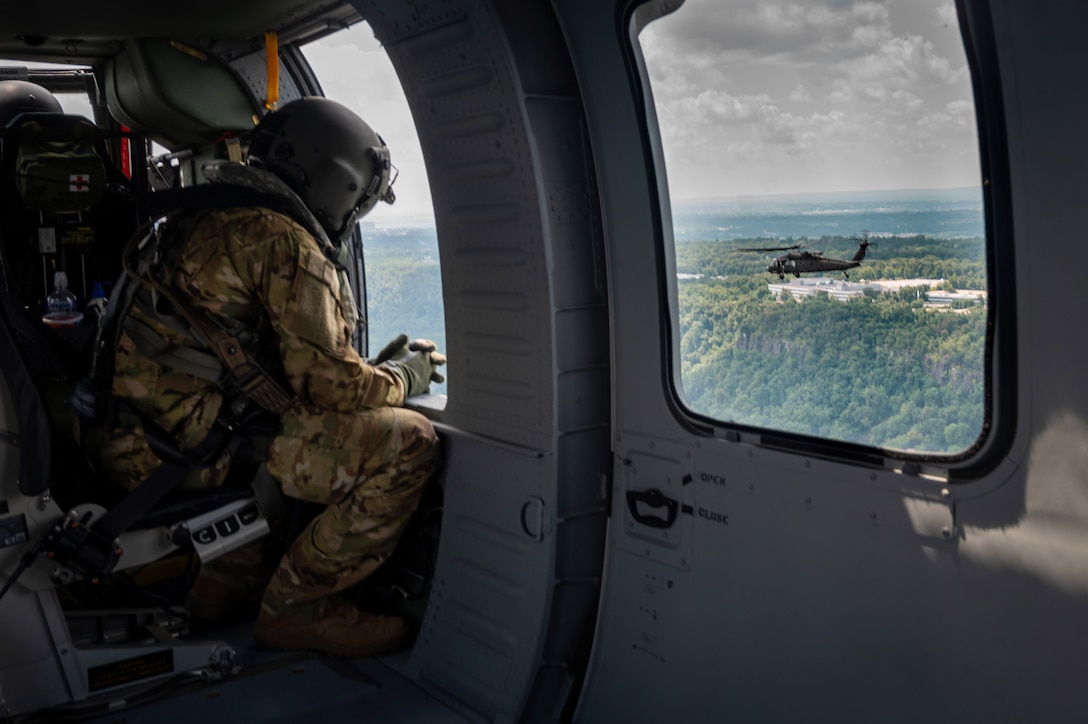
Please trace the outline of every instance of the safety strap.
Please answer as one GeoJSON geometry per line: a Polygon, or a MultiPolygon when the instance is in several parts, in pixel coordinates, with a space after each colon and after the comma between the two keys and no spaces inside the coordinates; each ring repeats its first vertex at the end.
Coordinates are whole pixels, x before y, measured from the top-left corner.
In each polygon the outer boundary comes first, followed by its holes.
{"type": "Polygon", "coordinates": [[[225,369],[218,357],[190,348],[170,343],[147,325],[132,316],[128,316],[123,323],[124,329],[141,353],[157,363],[209,382],[219,382],[222,378],[225,369]]]}
{"type": "MultiPolygon", "coordinates": [[[[116,402],[112,393],[112,386],[116,352],[123,330],[123,323],[132,305],[134,296],[141,287],[128,272],[123,271],[115,286],[108,302],[102,324],[97,332],[89,373],[78,381],[69,402],[80,422],[79,438],[82,444],[87,425],[82,423],[92,421],[111,429],[116,426],[116,402]]],[[[135,231],[126,244],[122,257],[126,257],[134,244],[139,247],[151,239],[154,222],[147,222],[135,231]]]]}
{"type": "Polygon", "coordinates": [[[243,343],[208,312],[192,305],[173,292],[168,285],[155,278],[145,258],[134,267],[131,258],[132,245],[131,241],[123,256],[123,263],[126,273],[152,290],[168,302],[187,322],[193,335],[208,346],[223,364],[227,372],[216,381],[221,386],[238,391],[268,412],[279,414],[284,412],[294,403],[294,397],[283,389],[257,362],[249,353],[243,343]]]}
{"type": "Polygon", "coordinates": [[[206,313],[181,301],[179,297],[164,287],[157,287],[158,291],[189,321],[193,328],[207,339],[211,350],[218,356],[227,370],[227,375],[220,379],[220,384],[233,387],[266,411],[281,414],[291,407],[294,400],[249,354],[242,343],[237,338],[208,318],[206,313]]]}
{"type": "Polygon", "coordinates": [[[92,525],[91,530],[102,540],[110,542],[115,540],[146,512],[182,482],[193,469],[210,466],[222,451],[230,449],[240,444],[243,438],[231,428],[217,424],[194,449],[180,451],[168,434],[148,419],[140,415],[145,437],[163,462],[118,504],[92,525]]]}
{"type": "MultiPolygon", "coordinates": [[[[48,410],[25,362],[23,352],[26,348],[14,333],[13,324],[26,315],[18,301],[6,291],[0,291],[0,347],[5,350],[0,356],[0,370],[14,406],[24,452],[19,455],[18,486],[23,495],[34,496],[48,490],[52,483],[53,449],[53,438],[48,410]]],[[[48,339],[40,330],[30,328],[37,338],[48,339]]],[[[60,358],[71,357],[70,352],[60,358]]]]}

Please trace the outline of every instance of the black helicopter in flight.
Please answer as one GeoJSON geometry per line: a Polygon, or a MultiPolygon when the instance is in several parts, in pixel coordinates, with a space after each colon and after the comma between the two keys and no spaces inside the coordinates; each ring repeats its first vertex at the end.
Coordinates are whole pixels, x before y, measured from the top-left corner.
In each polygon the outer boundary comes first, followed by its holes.
{"type": "Polygon", "coordinates": [[[850,260],[843,260],[827,258],[820,251],[801,251],[808,244],[798,244],[784,247],[764,248],[744,248],[737,251],[764,252],[785,251],[789,252],[774,259],[767,268],[768,272],[778,275],[779,279],[783,279],[788,273],[798,277],[803,273],[809,273],[829,271],[842,271],[845,278],[850,279],[846,270],[860,266],[868,247],[872,245],[867,235],[851,238],[860,242],[858,250],[850,260]]]}

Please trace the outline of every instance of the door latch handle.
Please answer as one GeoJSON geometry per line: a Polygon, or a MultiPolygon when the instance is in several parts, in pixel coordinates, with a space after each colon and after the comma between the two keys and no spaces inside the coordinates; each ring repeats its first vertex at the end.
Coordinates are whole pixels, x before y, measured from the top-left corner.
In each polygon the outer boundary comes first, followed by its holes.
{"type": "Polygon", "coordinates": [[[678,501],[670,498],[655,488],[639,491],[627,491],[626,496],[629,511],[633,519],[641,525],[659,529],[667,529],[672,527],[675,523],[680,506],[678,501]]]}

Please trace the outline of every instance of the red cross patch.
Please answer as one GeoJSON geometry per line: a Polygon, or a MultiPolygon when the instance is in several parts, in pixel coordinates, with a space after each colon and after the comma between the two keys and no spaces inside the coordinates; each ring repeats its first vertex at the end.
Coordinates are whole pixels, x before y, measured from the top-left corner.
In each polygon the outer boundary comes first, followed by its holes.
{"type": "Polygon", "coordinates": [[[90,181],[89,177],[83,174],[69,174],[69,191],[78,192],[89,192],[90,188],[90,181]]]}

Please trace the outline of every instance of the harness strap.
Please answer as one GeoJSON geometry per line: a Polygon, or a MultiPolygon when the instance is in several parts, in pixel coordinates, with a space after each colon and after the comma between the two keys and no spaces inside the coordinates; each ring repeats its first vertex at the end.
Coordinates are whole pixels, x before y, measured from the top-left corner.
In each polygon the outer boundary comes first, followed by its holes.
{"type": "Polygon", "coordinates": [[[169,302],[172,306],[189,325],[189,333],[208,346],[222,362],[227,372],[216,381],[221,385],[238,390],[266,411],[281,414],[291,407],[295,398],[283,389],[255,360],[240,340],[205,310],[195,307],[174,292],[166,283],[156,279],[142,258],[134,270],[128,248],[122,260],[125,269],[131,276],[169,302]]]}
{"type": "Polygon", "coordinates": [[[157,363],[209,382],[219,382],[225,373],[223,365],[218,357],[190,348],[172,344],[144,323],[129,315],[123,322],[124,330],[132,339],[141,353],[157,363]]]}
{"type": "Polygon", "coordinates": [[[197,446],[190,450],[180,450],[168,434],[144,416],[140,415],[145,437],[155,453],[163,462],[153,471],[117,505],[92,525],[91,529],[102,541],[114,541],[138,519],[184,480],[191,470],[211,465],[219,452],[225,450],[233,452],[243,439],[244,435],[236,435],[234,430],[218,423],[197,446]]]}
{"type": "Polygon", "coordinates": [[[208,345],[227,369],[227,374],[221,378],[220,382],[233,386],[266,411],[281,414],[291,407],[294,401],[293,396],[289,394],[252,358],[238,338],[208,318],[207,312],[191,306],[164,286],[159,286],[155,280],[145,279],[145,283],[152,283],[162,296],[168,300],[187,320],[195,332],[207,340],[208,345]]]}
{"type": "MultiPolygon", "coordinates": [[[[148,316],[179,333],[185,336],[195,338],[195,334],[186,320],[182,317],[169,313],[162,308],[166,305],[160,303],[160,296],[156,290],[140,286],[134,297],[133,305],[137,307],[148,316]]],[[[196,339],[202,345],[207,347],[207,340],[196,339]]]]}

